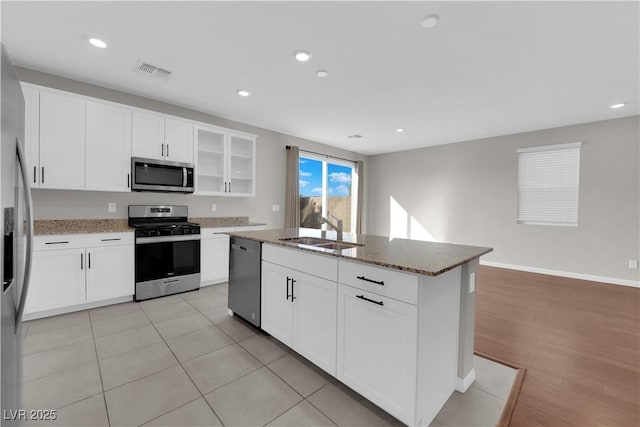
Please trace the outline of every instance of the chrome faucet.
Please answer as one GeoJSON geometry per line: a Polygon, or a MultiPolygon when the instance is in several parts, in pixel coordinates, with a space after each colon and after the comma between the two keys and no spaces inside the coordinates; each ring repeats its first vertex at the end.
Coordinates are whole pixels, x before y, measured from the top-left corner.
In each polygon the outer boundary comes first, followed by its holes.
{"type": "Polygon", "coordinates": [[[336,230],[337,234],[337,240],[342,242],[343,238],[343,220],[338,218],[333,215],[329,215],[332,217],[336,219],[337,221],[337,225],[334,224],[326,218],[322,216],[321,224],[325,223],[335,230],[336,230]]]}

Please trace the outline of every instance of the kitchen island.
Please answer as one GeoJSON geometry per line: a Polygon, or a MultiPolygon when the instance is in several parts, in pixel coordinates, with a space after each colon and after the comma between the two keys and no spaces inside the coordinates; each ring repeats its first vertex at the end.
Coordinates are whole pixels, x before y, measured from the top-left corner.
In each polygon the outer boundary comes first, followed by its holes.
{"type": "Polygon", "coordinates": [[[490,252],[491,248],[458,245],[346,233],[341,241],[336,243],[336,233],[310,229],[288,229],[229,233],[233,236],[262,242],[261,305],[263,329],[401,421],[411,426],[428,426],[454,390],[464,392],[476,378],[473,367],[475,278],[480,256],[490,252]]]}

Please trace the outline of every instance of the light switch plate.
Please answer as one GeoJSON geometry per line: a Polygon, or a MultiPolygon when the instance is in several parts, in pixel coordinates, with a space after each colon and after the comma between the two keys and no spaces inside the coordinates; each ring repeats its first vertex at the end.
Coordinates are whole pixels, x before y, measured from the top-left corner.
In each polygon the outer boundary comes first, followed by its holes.
{"type": "Polygon", "coordinates": [[[628,265],[629,268],[632,269],[638,269],[638,260],[629,260],[628,265]]]}
{"type": "Polygon", "coordinates": [[[279,212],[280,210],[280,205],[276,204],[273,204],[272,207],[272,211],[275,212],[279,212]]]}
{"type": "Polygon", "coordinates": [[[108,212],[111,213],[115,213],[117,209],[117,206],[115,202],[109,202],[108,205],[108,212]]]}
{"type": "Polygon", "coordinates": [[[211,211],[214,212],[217,210],[217,205],[215,204],[211,204],[211,211]]]}
{"type": "Polygon", "coordinates": [[[471,273],[469,279],[469,293],[471,293],[475,292],[476,279],[476,275],[475,273],[471,273]]]}

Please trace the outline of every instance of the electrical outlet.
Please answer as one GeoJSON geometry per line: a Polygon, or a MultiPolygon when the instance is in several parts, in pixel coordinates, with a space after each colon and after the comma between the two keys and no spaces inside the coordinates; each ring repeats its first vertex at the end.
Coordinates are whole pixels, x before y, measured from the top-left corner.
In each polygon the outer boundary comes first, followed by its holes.
{"type": "Polygon", "coordinates": [[[108,212],[111,213],[115,213],[117,208],[117,206],[115,202],[109,202],[108,205],[108,212]]]}
{"type": "Polygon", "coordinates": [[[638,269],[638,260],[629,260],[628,265],[629,268],[632,269],[638,269]]]}
{"type": "Polygon", "coordinates": [[[212,212],[216,212],[217,208],[217,205],[215,204],[211,204],[211,210],[212,212]]]}
{"type": "Polygon", "coordinates": [[[280,210],[280,205],[276,204],[273,204],[272,207],[272,211],[275,212],[279,212],[280,210]]]}
{"type": "Polygon", "coordinates": [[[471,273],[469,279],[469,293],[471,293],[475,292],[476,279],[476,275],[475,273],[471,273]]]}

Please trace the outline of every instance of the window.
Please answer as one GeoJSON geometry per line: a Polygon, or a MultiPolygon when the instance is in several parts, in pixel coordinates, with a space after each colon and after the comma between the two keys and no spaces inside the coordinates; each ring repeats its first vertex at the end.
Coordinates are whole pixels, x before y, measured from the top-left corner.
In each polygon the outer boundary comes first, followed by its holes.
{"type": "Polygon", "coordinates": [[[580,151],[581,143],[575,143],[527,148],[518,150],[519,180],[517,222],[524,224],[578,226],[578,206],[580,151]]]}
{"type": "Polygon", "coordinates": [[[338,220],[343,220],[343,232],[350,232],[355,229],[356,202],[355,169],[355,163],[310,153],[301,152],[299,162],[300,220],[300,227],[322,229],[322,217],[326,218],[337,226],[338,220]]]}

